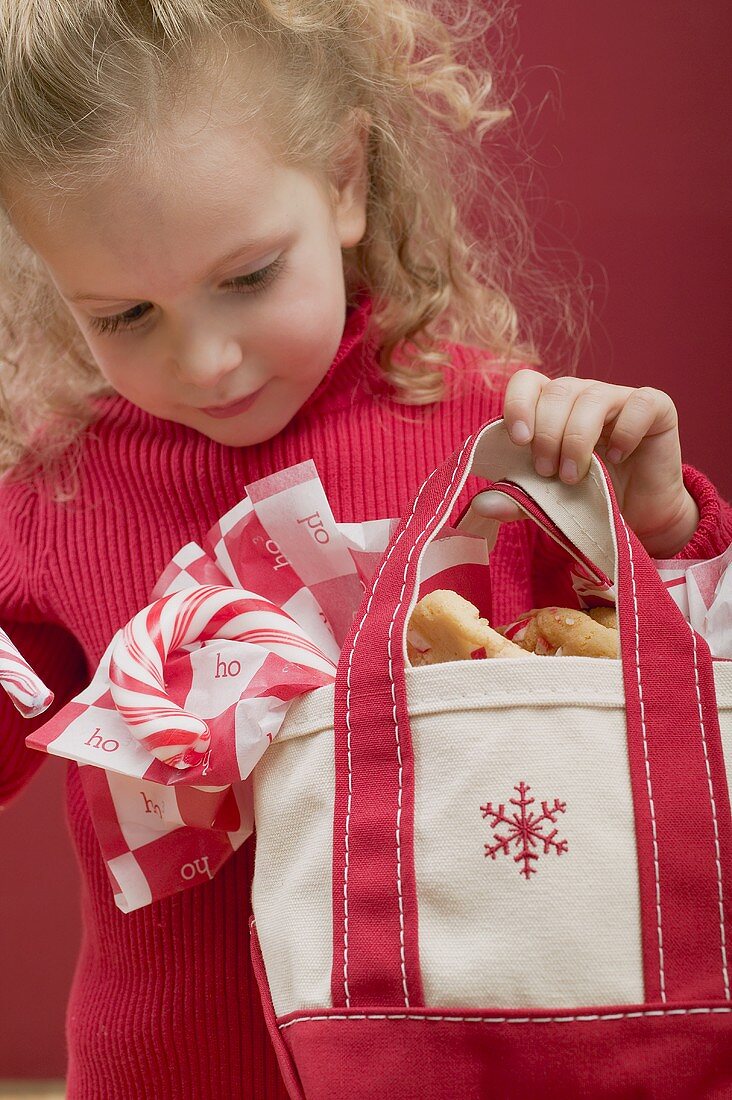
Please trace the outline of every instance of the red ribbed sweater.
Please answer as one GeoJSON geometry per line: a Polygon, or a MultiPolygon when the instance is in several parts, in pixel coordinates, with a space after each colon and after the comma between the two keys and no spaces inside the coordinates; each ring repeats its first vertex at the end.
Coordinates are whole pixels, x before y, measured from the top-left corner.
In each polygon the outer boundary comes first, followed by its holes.
{"type": "MultiPolygon", "coordinates": [[[[342,342],[328,375],[290,423],[274,438],[253,447],[231,448],[212,441],[188,427],[157,419],[117,395],[100,399],[100,419],[85,435],[78,497],[70,504],[55,504],[39,479],[19,485],[0,480],[0,623],[56,695],[53,708],[35,721],[23,720],[0,690],[0,802],[8,802],[31,778],[46,757],[24,747],[24,738],[87,684],[112,636],[144,605],[161,570],[183,544],[201,539],[215,521],[242,498],[244,484],[306,459],[313,458],[339,522],[401,515],[426,476],[483,422],[502,413],[502,391],[488,389],[471,368],[471,351],[455,345],[448,400],[426,407],[397,406],[379,374],[373,341],[364,337],[371,303],[364,297],[347,315],[342,342]]],[[[286,1096],[262,1016],[249,958],[248,921],[253,849],[250,841],[233,856],[212,881],[126,915],[116,908],[74,763],[67,773],[67,816],[82,877],[83,940],[67,1012],[68,1100],[277,1100],[286,1096]]],[[[504,525],[491,559],[492,611],[495,622],[506,622],[525,608],[557,600],[550,583],[553,546],[531,523],[504,525]]],[[[732,512],[703,474],[685,466],[685,482],[700,506],[701,526],[679,557],[715,557],[732,541],[732,512]]],[[[461,509],[478,484],[471,479],[457,507],[461,509]]]]}

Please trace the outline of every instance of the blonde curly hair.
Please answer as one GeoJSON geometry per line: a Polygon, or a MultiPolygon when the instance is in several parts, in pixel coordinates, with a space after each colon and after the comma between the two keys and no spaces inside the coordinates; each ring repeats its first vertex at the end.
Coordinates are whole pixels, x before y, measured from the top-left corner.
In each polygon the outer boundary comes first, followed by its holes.
{"type": "MultiPolygon", "coordinates": [[[[12,186],[71,188],[112,172],[122,158],[153,153],[156,128],[202,75],[216,71],[221,49],[239,41],[251,46],[277,76],[241,109],[265,114],[268,135],[284,164],[327,174],[338,169],[345,112],[364,112],[369,119],[367,232],[360,244],[342,254],[349,303],[364,286],[375,300],[370,325],[378,331],[381,367],[404,404],[427,404],[443,398],[450,341],[471,345],[488,382],[517,362],[540,365],[538,330],[550,326],[545,346],[563,334],[570,350],[562,359],[562,373],[574,372],[587,313],[579,280],[543,275],[515,171],[497,147],[485,153],[482,139],[514,114],[509,105],[518,66],[498,63],[516,19],[511,1],[454,0],[22,0],[0,0],[0,197],[12,186]],[[467,228],[479,200],[483,229],[479,240],[467,228]],[[490,33],[497,38],[494,55],[487,46],[490,33]]],[[[78,328],[42,264],[14,230],[6,206],[0,210],[0,472],[25,476],[39,466],[52,475],[100,412],[91,399],[114,392],[97,367],[78,328]]]]}

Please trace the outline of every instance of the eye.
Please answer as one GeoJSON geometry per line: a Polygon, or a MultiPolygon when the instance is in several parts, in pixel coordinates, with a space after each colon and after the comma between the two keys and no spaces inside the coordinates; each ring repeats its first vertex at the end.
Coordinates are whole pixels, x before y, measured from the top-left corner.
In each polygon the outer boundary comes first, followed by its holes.
{"type": "MultiPolygon", "coordinates": [[[[122,329],[132,329],[140,326],[136,323],[146,317],[150,310],[150,303],[142,303],[121,314],[106,317],[89,317],[88,322],[90,327],[101,334],[112,334],[122,329]]],[[[285,258],[282,256],[266,267],[255,272],[229,280],[223,285],[235,292],[253,294],[265,289],[276,277],[284,266],[285,258]]]]}
{"type": "Polygon", "coordinates": [[[270,283],[280,271],[284,264],[284,257],[281,256],[272,263],[266,267],[248,275],[238,277],[224,284],[235,289],[249,289],[253,288],[258,289],[262,288],[270,283]]]}
{"type": "Polygon", "coordinates": [[[135,323],[145,316],[148,311],[148,304],[146,303],[134,307],[124,313],[108,317],[90,317],[89,320],[90,327],[103,334],[116,332],[119,328],[126,328],[133,327],[135,323]]]}

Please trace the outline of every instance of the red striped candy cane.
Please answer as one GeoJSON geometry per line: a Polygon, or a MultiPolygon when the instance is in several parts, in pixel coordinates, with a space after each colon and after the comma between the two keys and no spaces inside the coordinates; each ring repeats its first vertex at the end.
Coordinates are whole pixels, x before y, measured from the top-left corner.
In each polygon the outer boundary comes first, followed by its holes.
{"type": "Polygon", "coordinates": [[[0,682],[16,708],[26,718],[36,717],[48,709],[53,702],[54,694],[40,679],[13,644],[7,634],[0,627],[0,682]]]}
{"type": "Polygon", "coordinates": [[[164,668],[168,655],[188,644],[216,638],[239,641],[262,646],[292,664],[325,674],[324,683],[335,679],[335,666],[307,636],[293,619],[280,608],[259,596],[240,589],[223,586],[200,586],[179,591],[162,598],[142,610],[126,625],[112,653],[109,668],[110,690],[116,708],[137,740],[152,754],[165,763],[182,771],[198,763],[208,748],[211,734],[207,722],[197,715],[178,707],[166,694],[164,668]]]}

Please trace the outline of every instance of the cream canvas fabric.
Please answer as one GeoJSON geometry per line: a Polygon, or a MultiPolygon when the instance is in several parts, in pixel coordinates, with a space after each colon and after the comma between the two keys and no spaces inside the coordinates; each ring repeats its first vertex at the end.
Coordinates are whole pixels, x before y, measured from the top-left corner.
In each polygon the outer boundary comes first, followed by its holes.
{"type": "MultiPolygon", "coordinates": [[[[643,996],[636,848],[626,740],[622,671],[620,661],[562,657],[453,663],[405,670],[415,758],[415,857],[419,914],[419,949],[426,1002],[428,1006],[565,1007],[642,1002],[643,996]],[[517,842],[486,855],[532,815],[537,857],[527,878],[517,842]],[[505,823],[482,809],[504,804],[505,823]],[[543,816],[543,802],[555,821],[543,816]]],[[[257,857],[253,888],[253,907],[276,1014],[331,1005],[332,926],[333,754],[333,687],[325,687],[294,703],[279,735],[254,772],[257,857]]],[[[728,781],[732,785],[732,663],[717,661],[714,670],[728,781]]],[[[683,844],[684,812],[679,806],[679,844],[683,844]]]]}

